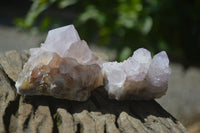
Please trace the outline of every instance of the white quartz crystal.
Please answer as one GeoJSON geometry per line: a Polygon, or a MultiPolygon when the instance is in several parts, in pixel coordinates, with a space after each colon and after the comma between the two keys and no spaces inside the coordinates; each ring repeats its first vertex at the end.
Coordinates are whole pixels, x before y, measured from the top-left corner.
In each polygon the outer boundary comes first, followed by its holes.
{"type": "Polygon", "coordinates": [[[167,55],[164,51],[159,53],[153,57],[153,60],[151,57],[151,53],[147,50],[143,48],[140,48],[134,52],[133,56],[128,58],[128,59],[123,62],[119,63],[115,62],[109,62],[103,63],[102,68],[102,72],[105,79],[105,87],[108,92],[110,97],[118,100],[129,99],[149,99],[156,98],[160,97],[165,94],[166,90],[167,90],[168,80],[171,70],[169,66],[169,60],[167,55]]]}
{"type": "Polygon", "coordinates": [[[76,30],[73,25],[69,25],[64,27],[59,28],[49,31],[47,38],[44,44],[39,48],[34,48],[29,50],[31,55],[28,61],[24,66],[23,70],[20,74],[18,79],[16,83],[17,92],[20,94],[33,95],[48,95],[60,98],[79,101],[84,101],[88,99],[90,95],[91,91],[100,86],[103,85],[103,79],[101,71],[101,62],[98,57],[93,54],[84,40],[80,40],[79,36],[76,30]]]}

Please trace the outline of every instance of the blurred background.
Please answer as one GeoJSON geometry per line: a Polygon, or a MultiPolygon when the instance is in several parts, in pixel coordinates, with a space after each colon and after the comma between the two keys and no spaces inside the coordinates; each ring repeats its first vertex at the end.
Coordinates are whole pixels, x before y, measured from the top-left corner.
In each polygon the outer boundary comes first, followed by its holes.
{"type": "Polygon", "coordinates": [[[90,46],[94,51],[105,59],[122,61],[132,55],[133,51],[138,48],[143,47],[151,51],[153,55],[160,51],[165,50],[168,54],[171,62],[172,72],[169,83],[169,88],[167,95],[157,101],[169,112],[182,122],[187,127],[190,132],[200,132],[200,55],[200,0],[115,0],[32,0],[6,0],[0,2],[0,52],[16,49],[17,50],[27,49],[40,46],[40,43],[44,41],[48,30],[58,27],[70,24],[74,24],[78,31],[81,38],[87,41],[90,46]]]}

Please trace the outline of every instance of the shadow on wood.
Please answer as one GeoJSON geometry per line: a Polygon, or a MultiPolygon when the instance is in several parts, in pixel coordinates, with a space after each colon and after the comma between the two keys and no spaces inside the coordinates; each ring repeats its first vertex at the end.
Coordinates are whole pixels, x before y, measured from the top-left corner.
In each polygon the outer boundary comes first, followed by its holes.
{"type": "Polygon", "coordinates": [[[156,102],[154,100],[146,101],[118,101],[109,99],[105,90],[101,87],[96,89],[88,100],[84,102],[79,102],[61,99],[57,99],[49,96],[20,96],[16,94],[16,90],[13,83],[17,80],[17,77],[21,70],[23,65],[28,58],[28,52],[19,53],[15,51],[10,51],[0,56],[0,65],[1,63],[0,75],[0,132],[63,132],[73,133],[78,132],[91,133],[95,132],[102,133],[106,132],[111,133],[117,133],[121,132],[128,133],[144,133],[148,132],[157,133],[163,132],[165,133],[178,132],[182,133],[187,131],[184,126],[166,111],[156,102]]]}

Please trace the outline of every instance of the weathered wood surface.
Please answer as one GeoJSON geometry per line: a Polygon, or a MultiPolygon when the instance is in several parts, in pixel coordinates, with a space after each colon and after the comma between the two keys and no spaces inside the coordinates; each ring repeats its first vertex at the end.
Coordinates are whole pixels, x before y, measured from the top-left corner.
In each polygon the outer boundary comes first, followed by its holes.
{"type": "Polygon", "coordinates": [[[24,132],[31,133],[41,132],[48,133],[52,132],[71,133],[79,132],[88,133],[121,133],[173,133],[171,132],[180,133],[186,133],[187,131],[183,125],[167,112],[157,103],[153,100],[149,101],[117,101],[108,99],[107,95],[103,88],[99,88],[95,90],[89,100],[85,102],[80,102],[58,99],[49,96],[20,96],[16,94],[15,86],[14,85],[21,70],[23,65],[29,57],[28,52],[23,52],[19,53],[15,51],[10,51],[0,55],[0,65],[1,63],[0,72],[0,133],[9,132],[15,132],[20,133],[24,132]]]}

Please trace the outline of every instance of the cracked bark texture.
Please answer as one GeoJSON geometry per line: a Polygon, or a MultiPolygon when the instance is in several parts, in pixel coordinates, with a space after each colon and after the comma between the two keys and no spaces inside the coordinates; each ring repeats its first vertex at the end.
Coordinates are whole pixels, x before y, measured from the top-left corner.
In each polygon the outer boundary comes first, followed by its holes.
{"type": "Polygon", "coordinates": [[[186,128],[177,120],[161,107],[158,103],[153,100],[147,101],[118,101],[109,99],[103,88],[98,88],[92,92],[91,97],[85,102],[80,102],[58,99],[48,96],[21,96],[16,94],[16,90],[14,85],[19,73],[22,69],[23,65],[27,60],[29,56],[28,51],[23,51],[19,53],[15,51],[9,51],[0,55],[0,133],[12,132],[23,133],[34,133],[39,132],[44,133],[48,132],[73,133],[134,133],[173,133],[171,132],[180,133],[187,133],[186,128]]]}

